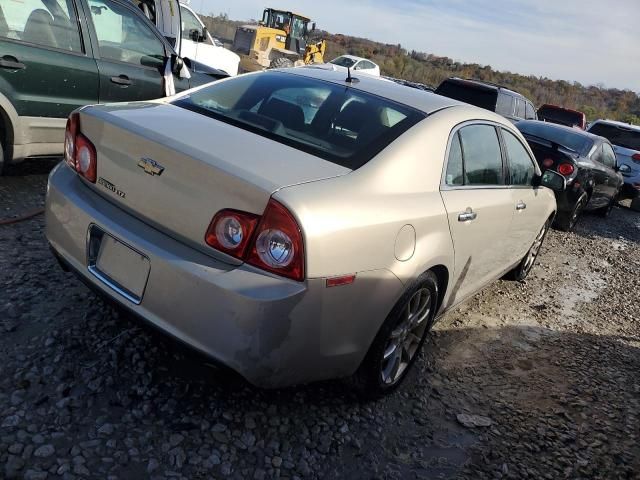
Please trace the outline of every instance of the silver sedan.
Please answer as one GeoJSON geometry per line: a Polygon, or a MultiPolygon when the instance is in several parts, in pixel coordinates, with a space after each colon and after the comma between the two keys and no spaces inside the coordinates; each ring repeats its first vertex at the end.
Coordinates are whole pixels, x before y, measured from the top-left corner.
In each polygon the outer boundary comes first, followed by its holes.
{"type": "Polygon", "coordinates": [[[46,208],[46,236],[63,266],[146,321],[226,365],[258,386],[274,387],[340,377],[352,377],[357,387],[372,395],[392,391],[404,379],[436,318],[504,274],[520,280],[530,272],[557,205],[551,188],[562,188],[563,178],[551,171],[542,177],[526,141],[510,123],[498,115],[439,96],[367,76],[346,78],[343,73],[307,68],[247,74],[157,101],[84,107],[68,119],[64,161],[50,175],[46,208]]]}

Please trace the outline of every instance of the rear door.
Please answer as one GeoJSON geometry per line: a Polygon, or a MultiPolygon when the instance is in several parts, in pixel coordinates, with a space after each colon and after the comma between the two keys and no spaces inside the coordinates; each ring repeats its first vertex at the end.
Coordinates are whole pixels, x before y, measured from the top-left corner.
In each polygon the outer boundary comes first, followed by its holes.
{"type": "Polygon", "coordinates": [[[451,136],[447,163],[441,193],[447,213],[455,251],[455,267],[453,284],[457,286],[454,303],[459,301],[481,288],[501,273],[508,266],[511,255],[509,232],[514,211],[511,192],[505,183],[505,175],[498,133],[495,125],[482,123],[469,123],[456,130],[451,136]]]}
{"type": "Polygon", "coordinates": [[[88,0],[88,8],[94,29],[93,34],[97,52],[97,61],[100,78],[100,103],[111,102],[145,100],[164,97],[163,68],[166,55],[165,45],[156,29],[141,12],[132,5],[114,0],[88,0]]]}
{"type": "Polygon", "coordinates": [[[593,173],[594,183],[592,196],[590,202],[590,208],[598,208],[606,205],[610,196],[609,192],[610,188],[609,184],[610,180],[608,169],[605,163],[606,162],[605,155],[603,148],[603,144],[599,144],[591,156],[593,167],[592,169],[593,173]]]}
{"type": "Polygon", "coordinates": [[[607,201],[611,201],[617,194],[622,182],[622,176],[616,170],[617,161],[616,159],[616,155],[611,145],[607,143],[602,143],[602,162],[605,172],[606,178],[604,191],[607,201]]]}
{"type": "MultiPolygon", "coordinates": [[[[44,2],[40,0],[0,1],[0,92],[6,96],[16,109],[19,116],[66,118],[70,112],[79,106],[98,102],[98,72],[85,31],[84,40],[74,0],[61,0],[44,2]]],[[[38,141],[56,143],[62,142],[60,129],[53,129],[47,134],[47,125],[32,120],[33,127],[41,130],[37,135],[38,141]]]]}
{"type": "Polygon", "coordinates": [[[546,210],[544,204],[538,200],[537,190],[532,186],[536,172],[536,161],[530,154],[528,149],[514,134],[503,128],[501,130],[505,155],[508,167],[508,181],[511,193],[511,206],[513,210],[513,218],[510,231],[510,242],[512,246],[511,261],[515,263],[523,257],[529,249],[545,221],[546,210]]]}

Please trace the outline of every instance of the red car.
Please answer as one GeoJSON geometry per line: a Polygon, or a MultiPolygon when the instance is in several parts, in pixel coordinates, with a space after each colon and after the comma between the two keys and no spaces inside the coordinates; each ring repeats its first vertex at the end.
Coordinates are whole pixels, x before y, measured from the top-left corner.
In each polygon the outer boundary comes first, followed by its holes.
{"type": "Polygon", "coordinates": [[[542,121],[573,127],[577,127],[585,131],[587,123],[586,120],[586,115],[582,112],[555,105],[545,104],[537,110],[538,119],[542,121]]]}

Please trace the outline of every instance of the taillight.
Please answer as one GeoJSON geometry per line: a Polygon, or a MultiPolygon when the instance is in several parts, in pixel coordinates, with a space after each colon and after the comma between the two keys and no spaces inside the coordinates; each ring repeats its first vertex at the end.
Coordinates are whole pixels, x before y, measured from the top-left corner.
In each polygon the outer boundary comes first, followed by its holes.
{"type": "Polygon", "coordinates": [[[553,166],[555,162],[554,161],[554,160],[550,158],[547,158],[543,160],[542,165],[545,168],[549,168],[553,166]]]}
{"type": "Polygon", "coordinates": [[[267,206],[255,233],[255,239],[246,259],[247,263],[283,276],[300,281],[304,279],[304,258],[302,234],[296,221],[288,210],[281,203],[271,199],[267,206]]]}
{"type": "Polygon", "coordinates": [[[94,183],[96,182],[97,160],[97,154],[94,146],[85,136],[80,133],[77,134],[75,142],[75,159],[76,171],[90,182],[94,183]]]}
{"type": "Polygon", "coordinates": [[[205,239],[206,243],[215,248],[239,259],[244,259],[247,248],[260,217],[257,215],[229,209],[219,211],[216,215],[215,215],[207,231],[205,239]]]}
{"type": "Polygon", "coordinates": [[[558,166],[557,170],[558,172],[559,173],[564,176],[567,176],[571,175],[574,171],[574,166],[570,163],[562,163],[558,166]]]}
{"type": "Polygon", "coordinates": [[[95,183],[97,174],[97,157],[96,150],[91,141],[80,132],[79,113],[75,112],[68,117],[65,133],[64,150],[65,161],[68,165],[90,182],[95,183]]]}
{"type": "Polygon", "coordinates": [[[75,139],[77,134],[79,122],[79,114],[74,111],[68,118],[66,125],[64,145],[64,155],[66,163],[75,170],[75,139]]]}
{"type": "Polygon", "coordinates": [[[634,162],[636,162],[640,163],[640,153],[636,153],[631,157],[634,162]]]}
{"type": "Polygon", "coordinates": [[[285,207],[274,199],[270,199],[262,217],[249,213],[228,209],[222,210],[215,215],[205,235],[205,241],[210,246],[244,261],[249,264],[285,277],[300,281],[304,280],[304,253],[302,233],[295,219],[285,207]]]}

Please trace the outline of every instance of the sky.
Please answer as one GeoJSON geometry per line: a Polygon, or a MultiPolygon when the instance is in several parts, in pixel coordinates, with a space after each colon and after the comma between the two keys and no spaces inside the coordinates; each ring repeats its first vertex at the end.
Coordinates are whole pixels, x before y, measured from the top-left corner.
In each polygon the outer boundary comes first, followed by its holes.
{"type": "Polygon", "coordinates": [[[393,44],[401,43],[404,48],[449,57],[457,61],[490,65],[495,69],[579,82],[588,85],[601,85],[640,92],[640,0],[372,0],[271,0],[235,0],[231,2],[216,0],[191,0],[191,6],[200,13],[209,14],[227,13],[231,19],[243,20],[260,17],[266,6],[296,11],[311,17],[321,29],[393,44]]]}

